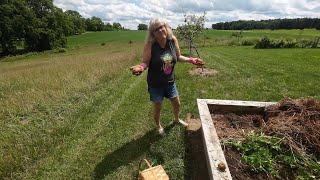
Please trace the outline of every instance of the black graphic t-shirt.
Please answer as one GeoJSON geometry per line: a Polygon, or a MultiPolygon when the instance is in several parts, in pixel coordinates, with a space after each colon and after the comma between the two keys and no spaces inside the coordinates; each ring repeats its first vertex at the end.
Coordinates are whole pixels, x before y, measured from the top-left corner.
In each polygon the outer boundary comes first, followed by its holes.
{"type": "Polygon", "coordinates": [[[176,52],[176,48],[173,41],[168,39],[164,48],[161,48],[161,47],[157,42],[153,43],[151,51],[151,59],[149,65],[148,74],[147,78],[148,86],[156,88],[163,87],[167,86],[169,83],[173,83],[174,81],[174,67],[177,61],[176,52]]]}

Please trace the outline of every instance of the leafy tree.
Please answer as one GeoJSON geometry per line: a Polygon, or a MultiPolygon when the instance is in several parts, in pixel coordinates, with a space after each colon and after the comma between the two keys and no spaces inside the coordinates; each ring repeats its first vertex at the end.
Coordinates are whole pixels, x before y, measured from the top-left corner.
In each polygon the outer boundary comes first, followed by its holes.
{"type": "Polygon", "coordinates": [[[113,30],[113,26],[109,23],[108,23],[104,25],[104,30],[107,31],[112,31],[113,30]]]}
{"type": "Polygon", "coordinates": [[[320,19],[318,18],[297,18],[295,19],[278,19],[270,20],[252,21],[254,20],[248,21],[244,21],[242,20],[230,22],[220,23],[213,24],[212,27],[214,29],[237,30],[248,29],[273,29],[271,30],[278,29],[297,29],[312,28],[316,28],[318,27],[320,23],[320,19]]]}
{"type": "Polygon", "coordinates": [[[63,12],[62,9],[55,7],[54,10],[54,16],[56,20],[57,26],[60,28],[57,28],[61,31],[62,29],[62,33],[66,36],[70,35],[74,35],[74,25],[73,23],[66,13],[63,12]]]}
{"type": "Polygon", "coordinates": [[[145,24],[139,24],[138,26],[138,30],[147,30],[148,28],[149,27],[145,24]]]}
{"type": "Polygon", "coordinates": [[[27,6],[32,12],[32,16],[31,23],[26,29],[25,41],[27,50],[32,51],[40,51],[52,49],[58,47],[62,47],[66,45],[66,38],[64,34],[63,35],[63,30],[61,26],[57,21],[55,14],[56,9],[53,4],[52,0],[27,0],[27,6]]]}
{"type": "Polygon", "coordinates": [[[70,26],[71,24],[72,30],[72,34],[80,34],[84,32],[85,32],[86,24],[85,25],[85,20],[79,13],[79,12],[71,10],[67,10],[65,13],[68,17],[68,18],[71,23],[70,26]]]}
{"type": "Polygon", "coordinates": [[[25,47],[19,47],[29,51],[41,51],[65,46],[66,44],[65,30],[67,26],[64,20],[66,19],[61,9],[54,7],[52,0],[7,0],[3,0],[0,5],[0,36],[2,53],[6,55],[9,54],[15,54],[18,46],[18,44],[24,44],[25,47]]]}
{"type": "Polygon", "coordinates": [[[122,30],[123,28],[120,23],[114,22],[113,25],[113,29],[116,30],[122,30]]]}
{"type": "Polygon", "coordinates": [[[65,12],[53,5],[53,0],[0,0],[0,52],[5,55],[17,53],[17,49],[24,49],[26,51],[40,51],[47,50],[59,47],[66,47],[66,36],[83,33],[86,30],[94,31],[113,30],[122,30],[123,28],[120,23],[104,24],[101,19],[97,17],[93,17],[89,19],[85,19],[76,11],[68,10],[65,12]]]}
{"type": "Polygon", "coordinates": [[[315,27],[317,30],[320,30],[320,22],[316,24],[315,27]]]}
{"type": "Polygon", "coordinates": [[[94,16],[90,19],[88,19],[90,18],[86,19],[85,24],[86,22],[87,30],[90,31],[102,31],[104,28],[104,24],[100,18],[94,16]]]}
{"type": "Polygon", "coordinates": [[[2,1],[0,5],[0,37],[2,53],[6,55],[15,53],[17,49],[17,46],[18,42],[22,41],[26,33],[25,30],[28,25],[29,27],[29,21],[31,14],[31,13],[26,7],[26,3],[27,2],[19,0],[21,1],[2,1]]]}
{"type": "Polygon", "coordinates": [[[191,54],[191,50],[193,47],[193,43],[197,37],[204,32],[205,14],[204,12],[204,15],[200,16],[192,15],[185,15],[185,20],[183,25],[179,25],[176,30],[177,37],[187,42],[189,48],[190,56],[191,54]]]}

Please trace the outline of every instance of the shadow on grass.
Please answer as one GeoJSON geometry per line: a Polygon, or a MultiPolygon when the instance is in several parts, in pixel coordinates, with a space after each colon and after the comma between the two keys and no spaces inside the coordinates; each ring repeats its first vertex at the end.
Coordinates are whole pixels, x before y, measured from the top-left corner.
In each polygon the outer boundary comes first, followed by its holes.
{"type": "MultiPolygon", "coordinates": [[[[110,173],[111,173],[119,167],[128,164],[133,161],[137,158],[141,156],[149,150],[151,145],[161,138],[161,137],[155,129],[148,132],[143,136],[138,139],[132,141],[125,144],[120,148],[116,150],[110,154],[107,154],[101,162],[97,164],[93,173],[93,178],[96,179],[104,179],[104,177],[110,173]]],[[[169,132],[173,127],[174,126],[173,124],[166,127],[165,128],[165,132],[169,132]]]]}
{"type": "Polygon", "coordinates": [[[185,153],[186,153],[186,157],[184,161],[185,166],[187,170],[184,176],[184,180],[197,180],[199,179],[204,180],[208,180],[210,179],[205,155],[205,149],[202,138],[202,132],[201,128],[195,131],[190,130],[186,130],[185,142],[186,146],[185,153]]]}

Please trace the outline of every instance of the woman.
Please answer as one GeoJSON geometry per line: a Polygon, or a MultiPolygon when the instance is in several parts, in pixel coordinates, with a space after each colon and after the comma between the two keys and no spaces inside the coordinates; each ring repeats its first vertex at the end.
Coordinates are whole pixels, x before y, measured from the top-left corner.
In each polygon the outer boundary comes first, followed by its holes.
{"type": "Polygon", "coordinates": [[[171,29],[166,21],[159,19],[154,19],[150,21],[149,26],[146,43],[144,47],[143,54],[142,63],[138,65],[132,66],[130,69],[134,75],[139,75],[148,68],[147,82],[148,84],[148,91],[150,95],[150,99],[153,103],[154,109],[153,113],[153,117],[155,121],[160,135],[164,135],[164,130],[160,122],[160,114],[162,103],[164,97],[169,98],[171,102],[176,123],[180,124],[186,127],[188,124],[179,118],[180,107],[180,103],[179,96],[175,82],[174,71],[175,65],[177,61],[184,62],[188,62],[195,65],[203,65],[204,63],[201,59],[197,58],[187,57],[181,55],[179,46],[177,38],[173,34],[171,29]]]}

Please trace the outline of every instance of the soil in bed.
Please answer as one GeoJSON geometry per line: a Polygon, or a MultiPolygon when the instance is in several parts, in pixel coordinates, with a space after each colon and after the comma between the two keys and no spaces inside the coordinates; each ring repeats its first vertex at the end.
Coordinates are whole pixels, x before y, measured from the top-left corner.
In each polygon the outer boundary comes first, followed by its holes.
{"type": "MultiPolygon", "coordinates": [[[[233,140],[241,140],[245,139],[246,135],[251,132],[259,130],[260,125],[263,120],[263,115],[238,115],[231,113],[226,114],[213,114],[212,119],[214,123],[215,128],[219,137],[220,142],[224,141],[233,140]]],[[[273,179],[265,173],[255,173],[250,171],[250,167],[245,163],[241,159],[241,154],[235,149],[231,147],[226,146],[222,146],[227,163],[232,177],[234,179],[244,180],[245,179],[254,179],[258,180],[273,179]]]]}
{"type": "MultiPolygon", "coordinates": [[[[237,115],[232,113],[212,114],[212,118],[216,130],[220,140],[220,142],[232,140],[244,140],[249,133],[254,132],[259,133],[261,132],[270,136],[274,136],[285,139],[285,145],[291,148],[296,154],[308,154],[319,155],[320,151],[320,102],[313,99],[306,99],[294,100],[286,98],[275,105],[268,107],[262,115],[237,115]]],[[[234,148],[227,146],[222,146],[230,171],[231,175],[234,179],[276,179],[269,174],[265,173],[259,173],[250,171],[250,167],[242,161],[241,154],[234,148]]],[[[295,177],[294,171],[287,169],[285,170],[280,170],[280,174],[286,174],[284,178],[290,179],[295,177]]]]}
{"type": "MultiPolygon", "coordinates": [[[[249,114],[241,115],[229,113],[217,114],[212,114],[212,118],[220,140],[219,142],[231,140],[244,140],[249,133],[254,132],[262,132],[270,136],[275,136],[286,139],[285,143],[294,151],[298,153],[304,152],[315,155],[320,155],[320,101],[309,99],[296,100],[284,99],[277,104],[269,107],[261,114],[249,114]]],[[[190,125],[187,129],[186,139],[187,171],[185,179],[201,179],[205,180],[209,178],[204,149],[205,149],[202,138],[201,124],[199,119],[187,117],[187,121],[190,125]]],[[[227,146],[221,145],[233,179],[253,179],[257,180],[268,179],[276,179],[269,174],[262,172],[263,173],[252,172],[249,166],[242,160],[240,152],[231,146],[227,146]]],[[[290,169],[285,169],[279,172],[283,179],[295,179],[296,175],[294,170],[290,169]]],[[[314,177],[320,177],[317,173],[314,177]]]]}

